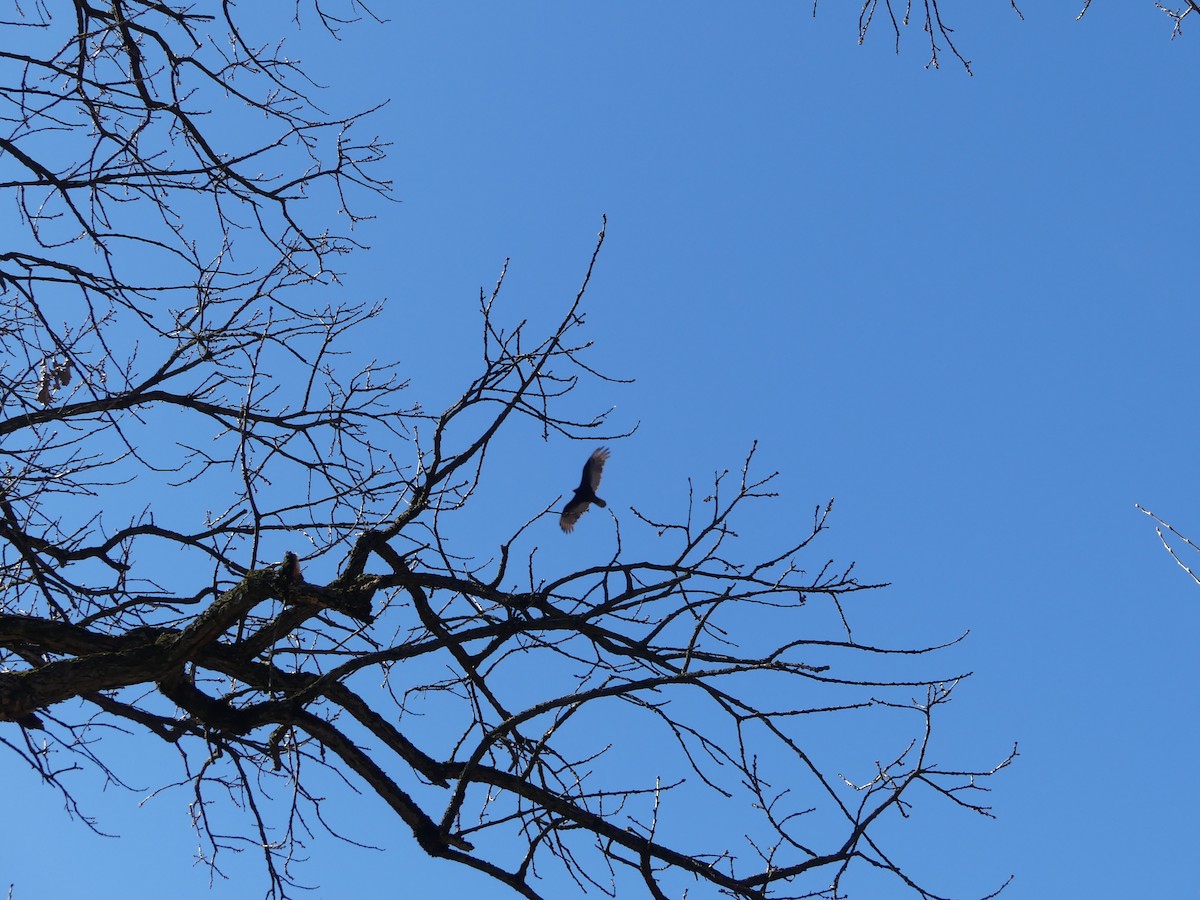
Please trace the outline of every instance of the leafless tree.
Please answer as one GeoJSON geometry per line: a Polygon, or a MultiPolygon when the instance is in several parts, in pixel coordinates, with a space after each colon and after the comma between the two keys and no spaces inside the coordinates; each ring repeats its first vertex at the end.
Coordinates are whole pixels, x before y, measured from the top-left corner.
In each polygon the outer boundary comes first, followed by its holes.
{"type": "MultiPolygon", "coordinates": [[[[774,496],[753,460],[694,492],[686,481],[676,516],[633,509],[587,523],[608,547],[592,566],[554,578],[540,573],[535,545],[559,539],[555,500],[490,516],[514,521],[500,545],[463,552],[456,523],[478,507],[477,487],[494,474],[493,441],[530,422],[548,439],[620,440],[605,416],[573,413],[580,380],[611,384],[588,360],[584,305],[596,254],[556,327],[504,326],[500,282],[480,297],[481,357],[458,400],[438,414],[411,403],[394,364],[351,365],[352,336],[382,314],[378,305],[319,305],[336,290],[336,263],[356,242],[322,227],[334,207],[351,230],[363,205],[389,188],[371,173],[384,148],[361,116],[326,116],[308,97],[304,68],[269,35],[254,35],[228,2],[174,7],[153,0],[14,6],[4,26],[0,180],[10,202],[9,248],[0,255],[0,458],[0,742],[86,818],[73,793],[80,770],[120,782],[104,748],[116,731],[174,750],[207,862],[219,869],[226,849],[260,847],[268,895],[286,897],[296,882],[294,851],[324,825],[319,784],[331,776],[394,811],[423,851],[484,872],[528,898],[544,892],[552,871],[610,894],[633,877],[652,898],[697,881],[733,897],[845,897],[850,871],[883,870],[921,897],[934,897],[888,849],[886,828],[924,797],[987,816],[985,779],[1011,762],[948,769],[930,756],[936,718],[960,679],[957,673],[912,676],[890,668],[935,650],[866,646],[851,628],[856,600],[873,586],[818,554],[833,502],[816,507],[810,527],[767,552],[741,546],[733,529],[744,509],[774,496]],[[820,722],[880,718],[876,768],[859,779],[815,748],[820,722]],[[681,828],[678,803],[739,811],[730,829],[715,815],[701,839],[681,828]],[[651,745],[656,751],[633,769],[609,760],[651,745]],[[911,735],[889,748],[893,712],[911,735]]],[[[318,4],[295,10],[331,31],[346,24],[318,4]]]]}
{"type": "MultiPolygon", "coordinates": [[[[968,4],[959,5],[951,0],[862,0],[858,19],[858,41],[863,44],[877,19],[885,20],[893,36],[897,54],[900,48],[902,31],[917,22],[926,36],[930,54],[926,68],[939,68],[942,54],[947,51],[971,74],[971,61],[964,56],[955,40],[955,29],[944,15],[944,9],[950,10],[950,16],[968,4]]],[[[1200,1],[1186,0],[1176,7],[1153,1],[1154,7],[1169,17],[1172,25],[1171,38],[1180,37],[1185,22],[1192,13],[1200,13],[1200,1]]],[[[1076,19],[1082,19],[1090,9],[1093,0],[1082,0],[1082,5],[1076,19]]],[[[1015,0],[1008,0],[1009,8],[1020,18],[1025,19],[1015,0]]],[[[814,0],[814,15],[821,0],[814,0]]]]}
{"type": "Polygon", "coordinates": [[[1198,565],[1194,560],[1190,566],[1184,559],[1193,553],[1200,553],[1200,546],[1185,534],[1180,532],[1172,525],[1139,504],[1135,504],[1136,508],[1155,522],[1156,533],[1163,547],[1178,566],[1183,569],[1192,580],[1200,585],[1200,575],[1191,567],[1198,565]]]}

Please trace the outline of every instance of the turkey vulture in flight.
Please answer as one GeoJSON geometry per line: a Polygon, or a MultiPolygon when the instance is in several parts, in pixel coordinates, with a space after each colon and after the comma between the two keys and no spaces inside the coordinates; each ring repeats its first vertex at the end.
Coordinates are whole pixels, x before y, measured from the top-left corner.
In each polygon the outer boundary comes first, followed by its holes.
{"type": "Polygon", "coordinates": [[[564,509],[560,517],[560,526],[564,533],[572,532],[575,524],[592,503],[605,508],[606,502],[597,496],[595,492],[600,483],[604,466],[611,453],[605,448],[601,448],[593,452],[584,466],[580,486],[574,490],[574,495],[564,509]]]}

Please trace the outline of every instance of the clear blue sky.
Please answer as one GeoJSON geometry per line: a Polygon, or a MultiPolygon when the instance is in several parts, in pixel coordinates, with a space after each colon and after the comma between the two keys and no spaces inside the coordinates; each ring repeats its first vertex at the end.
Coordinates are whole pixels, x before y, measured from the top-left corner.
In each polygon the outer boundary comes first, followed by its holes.
{"type": "MultiPolygon", "coordinates": [[[[549,322],[575,294],[604,212],[609,234],[591,291],[589,322],[597,366],[637,382],[587,394],[639,432],[614,446],[605,484],[613,509],[682,506],[687,479],[737,465],[756,438],[763,470],[780,469],[781,500],[747,540],[802,526],[815,504],[837,497],[834,531],[821,552],[857,561],[864,580],[893,582],[859,619],[862,639],[899,645],[935,643],[971,630],[944,667],[974,671],[941,726],[946,760],[985,767],[1020,741],[1020,760],[992,784],[996,822],[933,819],[910,837],[915,869],[932,889],[980,895],[1014,873],[1007,899],[1196,897],[1197,699],[1200,591],[1166,555],[1136,501],[1200,537],[1200,488],[1189,475],[1200,436],[1194,396],[1200,314],[1196,294],[1200,21],[1172,42],[1169,21],[1148,2],[1099,2],[1077,23],[1079,0],[1025,3],[1022,23],[1004,2],[941,2],[976,76],[945,55],[941,71],[928,71],[920,25],[906,30],[898,57],[884,19],[858,48],[855,9],[825,0],[814,20],[810,4],[404,4],[387,25],[351,27],[335,45],[312,29],[300,45],[327,89],[326,104],[344,109],[390,99],[374,126],[394,143],[388,166],[400,204],[381,204],[361,235],[374,249],[348,262],[347,293],[391,299],[389,321],[365,352],[399,356],[427,407],[449,401],[477,360],[477,294],[512,257],[504,303],[512,318],[549,322]]],[[[14,898],[160,895],[227,898],[257,895],[253,858],[209,894],[207,869],[189,867],[193,845],[182,792],[151,801],[109,790],[89,807],[119,839],[101,840],[65,818],[53,796],[10,771],[24,808],[7,807],[2,886],[15,881],[14,898]],[[107,873],[108,889],[66,864],[77,852],[107,873]]],[[[313,897],[424,895],[506,898],[504,888],[424,858],[382,804],[367,795],[342,808],[359,836],[388,848],[377,854],[315,839],[304,877],[323,886],[313,897]]],[[[539,506],[570,487],[584,455],[579,445],[510,442],[492,465],[520,475],[480,496],[498,515],[522,497],[539,506]]],[[[128,745],[146,786],[171,757],[145,740],[128,745]]],[[[583,550],[545,540],[553,566],[574,564],[583,550]]],[[[906,896],[895,885],[874,897],[906,896]]]]}

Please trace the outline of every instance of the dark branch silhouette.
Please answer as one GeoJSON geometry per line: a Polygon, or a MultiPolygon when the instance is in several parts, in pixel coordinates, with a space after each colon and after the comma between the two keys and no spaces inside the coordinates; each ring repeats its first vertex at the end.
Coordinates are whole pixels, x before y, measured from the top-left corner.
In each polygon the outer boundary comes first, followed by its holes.
{"type": "Polygon", "coordinates": [[[1200,576],[1184,560],[1180,553],[1200,552],[1200,546],[1184,534],[1180,532],[1172,525],[1139,504],[1135,504],[1136,508],[1155,522],[1155,531],[1163,547],[1178,566],[1195,582],[1200,585],[1200,576]],[[1182,545],[1186,550],[1177,549],[1177,545],[1182,545]]]}
{"type": "MultiPolygon", "coordinates": [[[[543,440],[618,441],[631,430],[577,410],[574,389],[583,379],[615,386],[588,358],[584,303],[605,231],[555,326],[540,334],[504,322],[501,279],[480,298],[481,356],[457,400],[438,413],[414,403],[395,364],[355,362],[353,338],[381,320],[380,304],[333,305],[339,260],[359,243],[326,227],[336,216],[350,230],[389,186],[372,173],[385,145],[367,134],[367,113],[331,116],[312,103],[302,63],[282,53],[277,34],[250,34],[231,3],[76,2],[65,7],[31,4],[4,25],[5,129],[0,139],[0,186],[10,199],[7,249],[0,256],[0,575],[0,742],[90,822],[72,793],[89,770],[118,785],[100,726],[116,726],[175,752],[206,860],[215,868],[245,839],[261,850],[267,894],[293,894],[296,849],[322,814],[314,783],[330,772],[370,795],[355,802],[393,811],[423,851],[481,871],[526,897],[556,894],[551,877],[610,894],[676,895],[698,881],[734,897],[846,897],[858,869],[887,872],[917,896],[930,897],[889,848],[885,825],[927,799],[986,816],[986,779],[1013,760],[951,768],[934,763],[935,722],[964,673],[940,670],[934,648],[889,648],[860,643],[851,627],[859,600],[877,590],[819,552],[834,504],[816,506],[810,526],[766,550],[741,543],[738,519],[774,495],[751,450],[739,471],[719,473],[698,495],[687,480],[675,510],[616,509],[594,562],[575,572],[549,574],[536,559],[540,542],[554,539],[553,486],[516,512],[499,546],[463,546],[463,526],[477,513],[480,482],[510,476],[489,449],[530,422],[543,440]],[[855,717],[878,723],[869,746],[827,746],[820,724],[855,717]],[[679,810],[715,810],[699,836],[679,810]],[[919,675],[892,665],[930,659],[919,675]]],[[[593,502],[607,451],[596,451],[560,521],[566,528],[593,502]]],[[[304,7],[327,30],[344,26],[318,3],[304,7]]]]}
{"type": "MultiPolygon", "coordinates": [[[[973,74],[971,60],[966,57],[956,40],[956,28],[949,23],[954,14],[972,4],[947,0],[862,0],[858,20],[858,43],[863,45],[879,19],[887,23],[883,27],[890,30],[894,42],[895,52],[899,54],[903,32],[915,23],[919,25],[928,46],[929,56],[926,68],[938,69],[947,50],[968,74],[973,74]]],[[[1182,5],[1172,8],[1152,0],[1145,4],[1167,14],[1172,21],[1171,38],[1180,37],[1184,23],[1191,14],[1200,12],[1200,1],[1187,0],[1182,5]]],[[[1082,0],[1076,19],[1082,19],[1090,9],[1093,0],[1082,0]]],[[[1015,0],[1008,0],[1008,6],[1015,15],[1024,20],[1023,15],[1015,0]]],[[[814,0],[813,11],[815,16],[821,0],[814,0]]],[[[991,4],[973,4],[977,7],[991,4]]]]}

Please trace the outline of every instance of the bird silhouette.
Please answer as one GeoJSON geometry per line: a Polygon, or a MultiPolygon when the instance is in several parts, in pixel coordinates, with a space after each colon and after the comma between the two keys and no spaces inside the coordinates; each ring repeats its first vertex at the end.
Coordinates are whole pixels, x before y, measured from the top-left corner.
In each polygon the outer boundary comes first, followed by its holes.
{"type": "Polygon", "coordinates": [[[605,448],[600,448],[593,452],[584,466],[580,486],[574,490],[574,495],[565,507],[560,516],[560,526],[563,532],[568,533],[573,531],[575,524],[592,503],[602,507],[607,505],[605,501],[597,496],[595,492],[600,483],[604,466],[611,453],[605,448]]]}

